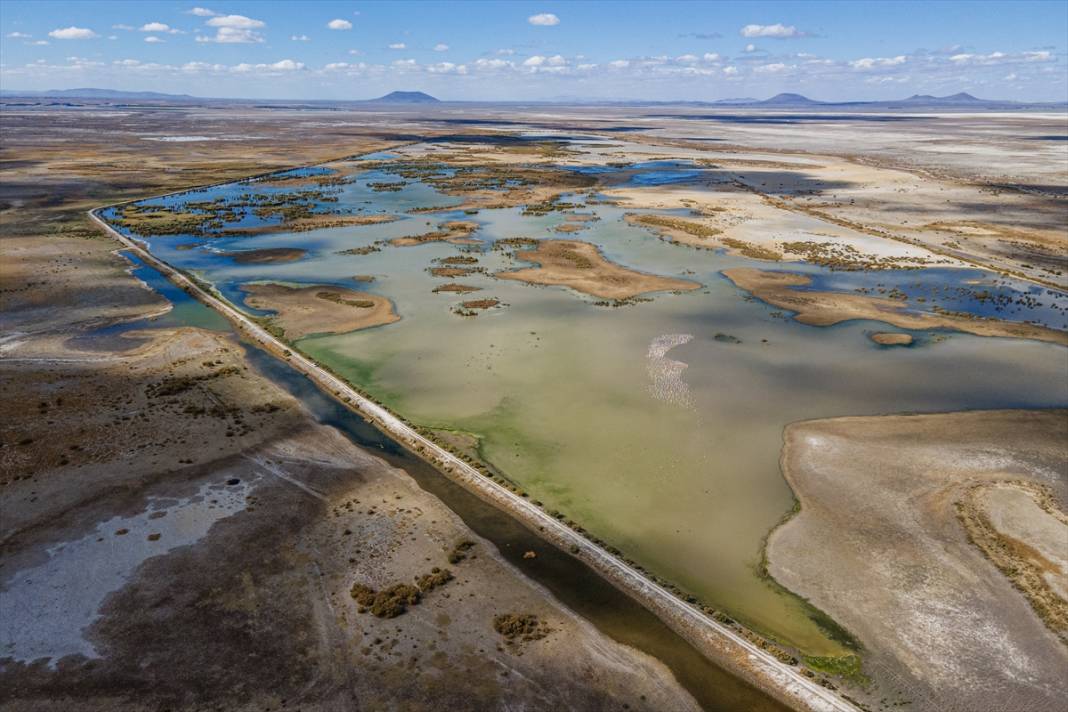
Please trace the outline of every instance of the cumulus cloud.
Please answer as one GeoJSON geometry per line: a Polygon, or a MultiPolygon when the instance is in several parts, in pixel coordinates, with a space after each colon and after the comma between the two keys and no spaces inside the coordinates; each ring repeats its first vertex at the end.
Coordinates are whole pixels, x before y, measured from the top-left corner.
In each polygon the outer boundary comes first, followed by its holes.
{"type": "Polygon", "coordinates": [[[327,27],[332,30],[350,30],[353,26],[350,21],[342,19],[334,19],[327,23],[327,27]]]}
{"type": "Polygon", "coordinates": [[[217,15],[218,13],[206,8],[200,7],[194,7],[188,11],[188,14],[201,17],[212,17],[217,15]]]}
{"type": "Polygon", "coordinates": [[[806,33],[800,31],[793,25],[788,26],[780,23],[769,25],[749,24],[740,29],[740,34],[745,37],[751,38],[756,37],[766,37],[780,39],[798,38],[806,36],[806,33]]]}
{"type": "Polygon", "coordinates": [[[444,43],[439,43],[434,46],[434,51],[441,52],[448,51],[450,46],[444,43]]]}
{"type": "Polygon", "coordinates": [[[162,43],[166,41],[156,36],[148,36],[143,39],[147,43],[162,43]]]}
{"type": "Polygon", "coordinates": [[[142,32],[152,32],[156,33],[161,32],[173,32],[169,25],[159,22],[150,22],[143,25],[138,29],[142,32]]]}
{"type": "Polygon", "coordinates": [[[198,42],[212,42],[224,44],[237,44],[260,43],[265,41],[262,35],[252,30],[228,27],[219,27],[214,36],[207,36],[201,35],[196,38],[198,42]]]}
{"type": "Polygon", "coordinates": [[[493,59],[479,58],[474,63],[475,66],[481,69],[492,70],[499,70],[515,66],[512,61],[494,58],[493,59]]]}
{"type": "Polygon", "coordinates": [[[15,31],[17,32],[10,32],[5,36],[12,39],[28,39],[32,37],[31,35],[15,31]]]}
{"type": "Polygon", "coordinates": [[[619,60],[614,60],[608,63],[608,66],[615,69],[624,69],[630,67],[630,61],[623,59],[617,59],[619,60]]]}
{"type": "Polygon", "coordinates": [[[234,66],[230,70],[236,73],[265,72],[268,73],[281,73],[298,71],[305,69],[305,64],[289,59],[285,59],[274,63],[268,64],[256,64],[242,63],[234,66]]]}
{"type": "Polygon", "coordinates": [[[216,28],[216,34],[212,36],[197,36],[197,42],[212,42],[226,44],[238,44],[261,43],[265,41],[263,36],[257,30],[266,26],[266,22],[241,15],[222,15],[214,14],[206,22],[207,26],[216,28]]]}
{"type": "Polygon", "coordinates": [[[393,43],[388,45],[388,48],[392,50],[402,50],[406,49],[406,43],[393,43]]]}
{"type": "Polygon", "coordinates": [[[560,20],[555,14],[549,13],[540,13],[528,17],[528,22],[533,25],[538,26],[554,26],[559,24],[560,20]]]}
{"type": "Polygon", "coordinates": [[[205,23],[209,26],[221,28],[223,27],[245,29],[257,29],[265,27],[265,22],[241,15],[227,15],[225,16],[214,16],[205,23]]]}
{"type": "Polygon", "coordinates": [[[96,33],[90,29],[71,26],[66,28],[60,28],[53,30],[48,33],[51,38],[66,40],[87,39],[99,37],[96,33]]]}
{"type": "Polygon", "coordinates": [[[466,75],[468,71],[466,65],[459,65],[449,62],[442,62],[435,64],[427,65],[426,69],[431,73],[438,74],[451,74],[466,75]]]}
{"type": "Polygon", "coordinates": [[[720,60],[721,56],[717,53],[705,53],[702,58],[705,62],[716,62],[720,60]]]}
{"type": "Polygon", "coordinates": [[[855,69],[862,70],[868,70],[880,67],[887,67],[900,65],[906,63],[907,57],[903,55],[899,55],[891,58],[863,58],[849,62],[849,65],[855,69]]]}
{"type": "Polygon", "coordinates": [[[1047,62],[1053,60],[1053,54],[1048,51],[1027,51],[1020,53],[1007,53],[999,51],[995,51],[988,54],[961,53],[950,56],[949,60],[957,66],[986,66],[1015,63],[1047,62]]]}
{"type": "Polygon", "coordinates": [[[723,69],[724,75],[729,76],[735,76],[739,73],[737,67],[733,66],[728,66],[723,69]]]}
{"type": "Polygon", "coordinates": [[[746,53],[750,53],[754,52],[758,49],[757,48],[754,44],[750,43],[745,46],[744,50],[746,53]]]}
{"type": "Polygon", "coordinates": [[[769,64],[758,66],[754,68],[754,71],[760,73],[780,73],[794,68],[794,65],[787,65],[783,63],[769,63],[769,64]]]}

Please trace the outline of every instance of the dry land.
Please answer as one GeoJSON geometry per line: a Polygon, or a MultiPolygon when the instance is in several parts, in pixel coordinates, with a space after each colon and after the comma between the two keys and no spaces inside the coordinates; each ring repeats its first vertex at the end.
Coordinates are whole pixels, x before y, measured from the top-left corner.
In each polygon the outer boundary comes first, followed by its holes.
{"type": "Polygon", "coordinates": [[[888,346],[910,346],[914,341],[912,336],[904,333],[884,332],[878,332],[870,335],[871,340],[879,345],[888,346]]]}
{"type": "Polygon", "coordinates": [[[1027,323],[974,317],[967,314],[912,311],[899,300],[848,293],[797,290],[811,283],[811,278],[801,274],[745,268],[733,268],[723,272],[733,283],[767,303],[796,313],[795,319],[799,322],[816,326],[827,326],[854,319],[867,319],[885,322],[901,328],[914,329],[950,329],[977,335],[1034,339],[1068,346],[1068,332],[1048,328],[1027,323]]]}
{"type": "Polygon", "coordinates": [[[516,259],[538,263],[538,267],[496,273],[497,278],[515,280],[534,284],[564,286],[588,295],[609,299],[623,300],[647,293],[665,291],[687,291],[697,289],[702,285],[692,281],[648,274],[626,268],[611,262],[602,255],[596,246],[586,242],[563,240],[541,240],[535,250],[516,252],[516,259]]]}
{"type": "Polygon", "coordinates": [[[772,534],[767,545],[768,570],[774,578],[827,612],[858,637],[865,647],[865,672],[881,682],[891,708],[901,703],[918,710],[1055,710],[1068,692],[1068,647],[1064,643],[1065,573],[1064,543],[1068,534],[1064,509],[1068,496],[1068,411],[991,411],[936,415],[847,418],[802,422],[786,428],[782,468],[800,503],[800,512],[772,534]]]}
{"type": "Polygon", "coordinates": [[[245,301],[251,307],[277,313],[270,320],[271,325],[282,330],[286,338],[296,340],[311,334],[342,333],[391,323],[401,319],[394,311],[390,300],[379,295],[326,285],[316,285],[297,287],[272,283],[247,284],[242,288],[247,294],[245,301]]]}
{"type": "Polygon", "coordinates": [[[170,305],[131,276],[113,241],[86,220],[85,210],[100,204],[258,173],[312,160],[396,145],[387,127],[355,129],[343,119],[317,127],[315,146],[310,146],[301,114],[144,110],[84,113],[4,112],[2,210],[4,391],[0,404],[0,580],[4,587],[0,665],[0,706],[12,710],[83,709],[90,710],[223,709],[451,708],[697,709],[663,664],[602,635],[509,565],[434,497],[417,488],[410,478],[313,420],[292,397],[249,367],[242,347],[226,333],[145,324],[118,337],[93,335],[101,327],[166,313],[170,305]],[[382,588],[448,566],[453,576],[400,617],[388,620],[361,613],[350,591],[356,582],[382,588]],[[160,142],[147,151],[140,134],[225,135],[235,130],[270,141],[187,144],[160,142]],[[500,616],[535,617],[546,636],[527,641],[498,632],[494,624],[500,616]],[[450,565],[449,554],[461,541],[475,542],[462,562],[450,565]]]}

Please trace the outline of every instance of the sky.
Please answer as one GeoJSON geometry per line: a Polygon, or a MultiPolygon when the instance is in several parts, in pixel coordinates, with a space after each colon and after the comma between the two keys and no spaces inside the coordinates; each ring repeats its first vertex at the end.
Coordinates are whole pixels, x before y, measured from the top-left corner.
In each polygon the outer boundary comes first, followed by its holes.
{"type": "Polygon", "coordinates": [[[1068,101],[1068,1],[863,2],[671,2],[467,2],[211,1],[73,2],[0,0],[0,89],[37,90],[91,87],[190,94],[205,97],[348,100],[373,98],[394,90],[421,90],[444,100],[713,100],[797,92],[819,100],[895,99],[915,94],[944,95],[964,91],[983,98],[1040,101],[1068,101]]]}

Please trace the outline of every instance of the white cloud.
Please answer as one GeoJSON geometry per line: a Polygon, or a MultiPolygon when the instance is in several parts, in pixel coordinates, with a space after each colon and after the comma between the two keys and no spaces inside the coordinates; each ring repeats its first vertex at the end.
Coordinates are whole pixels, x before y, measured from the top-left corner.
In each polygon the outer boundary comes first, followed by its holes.
{"type": "Polygon", "coordinates": [[[188,14],[191,14],[195,16],[206,17],[212,17],[217,15],[218,13],[206,8],[200,7],[194,7],[188,11],[188,14]]]}
{"type": "Polygon", "coordinates": [[[427,65],[426,67],[427,71],[437,74],[451,74],[466,75],[468,71],[466,65],[459,65],[449,62],[442,62],[435,64],[427,65]]]}
{"type": "Polygon", "coordinates": [[[448,51],[450,46],[444,43],[439,43],[434,46],[434,51],[441,52],[448,51]]]}
{"type": "Polygon", "coordinates": [[[222,28],[257,29],[265,27],[267,24],[262,21],[251,18],[241,15],[227,15],[225,16],[214,16],[206,22],[207,26],[222,28]]]}
{"type": "Polygon", "coordinates": [[[500,59],[493,59],[479,58],[474,63],[476,67],[482,69],[497,70],[515,66],[511,61],[500,59]]]}
{"type": "Polygon", "coordinates": [[[950,61],[959,66],[985,66],[1014,63],[1046,62],[1053,59],[1052,53],[1048,51],[1028,51],[1016,54],[1011,54],[999,51],[995,51],[988,54],[959,53],[949,57],[950,61]]]}
{"type": "Polygon", "coordinates": [[[301,35],[291,35],[291,41],[300,41],[305,42],[310,41],[310,37],[306,35],[301,34],[301,35]]]}
{"type": "Polygon", "coordinates": [[[624,69],[630,66],[630,60],[618,59],[620,60],[614,60],[608,63],[609,66],[616,69],[624,69]]]}
{"type": "Polygon", "coordinates": [[[745,37],[767,37],[781,39],[804,37],[805,33],[801,32],[794,26],[788,26],[780,23],[770,25],[749,24],[743,27],[740,31],[741,35],[745,37]]]}
{"type": "Polygon", "coordinates": [[[760,73],[780,73],[795,67],[792,65],[787,65],[783,63],[772,63],[755,67],[753,71],[760,73]]]}
{"type": "Polygon", "coordinates": [[[172,32],[171,28],[167,24],[159,22],[150,22],[143,25],[138,29],[142,32],[172,32]]]}
{"type": "Polygon", "coordinates": [[[98,36],[95,32],[89,29],[72,26],[71,27],[56,29],[49,32],[49,36],[58,39],[66,40],[83,39],[87,39],[94,38],[98,36]]]}
{"type": "Polygon", "coordinates": [[[406,43],[394,43],[389,45],[388,44],[389,49],[394,50],[402,50],[406,49],[406,43]]]}
{"type": "Polygon", "coordinates": [[[212,42],[224,44],[240,44],[261,43],[265,41],[263,36],[254,30],[265,27],[265,22],[240,15],[229,15],[225,16],[214,16],[209,19],[206,24],[217,29],[214,37],[200,35],[195,39],[199,42],[212,42]]]}
{"type": "Polygon", "coordinates": [[[305,67],[304,63],[296,62],[290,59],[286,59],[270,64],[254,64],[244,63],[236,65],[230,71],[237,73],[249,73],[253,72],[274,73],[289,72],[303,70],[305,67]]]}
{"type": "Polygon", "coordinates": [[[50,43],[46,40],[37,40],[29,44],[36,46],[48,46],[50,43]]]}
{"type": "Polygon", "coordinates": [[[677,62],[685,64],[692,64],[698,62],[698,56],[691,54],[687,54],[676,57],[677,62]]]}
{"type": "Polygon", "coordinates": [[[728,66],[723,69],[724,75],[730,76],[734,76],[738,74],[738,69],[733,66],[728,66]]]}
{"type": "Polygon", "coordinates": [[[532,67],[536,67],[540,66],[545,63],[546,59],[545,56],[535,55],[530,57],[523,62],[523,66],[532,67]]]}
{"type": "Polygon", "coordinates": [[[403,59],[399,60],[396,60],[391,64],[398,69],[405,70],[415,69],[419,66],[415,59],[403,59]]]}
{"type": "Polygon", "coordinates": [[[352,49],[348,50],[348,55],[358,56],[363,54],[362,50],[356,49],[352,49]]]}
{"type": "Polygon", "coordinates": [[[756,51],[757,49],[755,45],[751,43],[745,46],[744,51],[748,53],[751,53],[756,51]]]}
{"type": "Polygon", "coordinates": [[[136,29],[132,26],[124,24],[115,24],[111,26],[114,30],[132,31],[136,29]]]}
{"type": "Polygon", "coordinates": [[[327,27],[332,30],[350,30],[353,26],[350,21],[342,19],[334,19],[327,23],[327,27]]]}
{"type": "Polygon", "coordinates": [[[549,13],[542,13],[533,15],[528,18],[529,23],[536,26],[554,26],[559,24],[560,20],[555,14],[549,13]]]}
{"type": "Polygon", "coordinates": [[[143,39],[147,43],[162,43],[166,41],[156,36],[148,36],[143,39]]]}
{"type": "Polygon", "coordinates": [[[14,39],[28,39],[32,37],[31,35],[16,31],[16,32],[7,33],[6,37],[14,39]]]}
{"type": "Polygon", "coordinates": [[[501,48],[496,51],[496,54],[502,56],[512,56],[517,52],[511,48],[501,48]]]}
{"type": "Polygon", "coordinates": [[[903,55],[899,55],[891,58],[864,58],[848,62],[853,69],[863,70],[869,70],[878,67],[887,67],[900,65],[906,63],[907,57],[903,55]]]}
{"type": "Polygon", "coordinates": [[[705,62],[716,62],[720,60],[721,56],[717,53],[705,53],[702,58],[705,62]]]}

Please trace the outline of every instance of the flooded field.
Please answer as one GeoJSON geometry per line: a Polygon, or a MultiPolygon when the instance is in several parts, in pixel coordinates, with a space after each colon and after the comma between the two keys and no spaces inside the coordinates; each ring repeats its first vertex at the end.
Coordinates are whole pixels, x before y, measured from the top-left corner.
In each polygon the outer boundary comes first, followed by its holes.
{"type": "MultiPolygon", "coordinates": [[[[159,198],[103,213],[118,229],[145,240],[152,252],[270,325],[271,312],[248,307],[243,287],[262,282],[342,288],[387,298],[400,320],[348,333],[312,334],[294,345],[417,425],[474,437],[479,458],[550,511],[558,511],[654,573],[756,629],[815,657],[846,654],[850,638],[825,617],[763,574],[763,541],[795,504],[778,466],[784,426],[794,421],[834,416],[1068,405],[1064,347],[1032,340],[980,337],[947,330],[912,331],[913,346],[878,346],[868,336],[889,328],[882,322],[853,319],[828,327],[807,326],[738,288],[720,272],[739,267],[769,268],[769,262],[722,249],[688,249],[626,219],[634,210],[684,218],[687,212],[622,205],[612,191],[718,191],[717,172],[693,163],[681,151],[664,150],[652,160],[618,158],[639,148],[622,142],[577,138],[553,150],[583,154],[582,160],[563,155],[553,169],[577,182],[548,205],[469,206],[454,188],[441,188],[462,163],[446,160],[460,147],[447,143],[412,145],[390,153],[159,198]],[[605,261],[643,275],[699,283],[699,289],[644,292],[634,299],[603,299],[570,288],[497,278],[498,273],[534,266],[514,255],[539,241],[567,239],[594,244],[605,261]],[[161,213],[169,228],[151,230],[145,214],[161,213]]],[[[904,297],[913,306],[1065,329],[1068,297],[1057,290],[933,257],[928,267],[843,271],[802,262],[776,263],[776,267],[813,277],[803,290],[904,297]]],[[[482,179],[472,191],[505,191],[516,185],[482,179]]]]}

